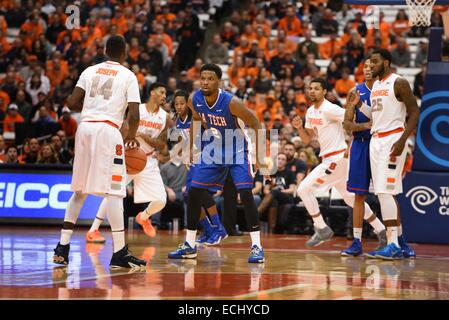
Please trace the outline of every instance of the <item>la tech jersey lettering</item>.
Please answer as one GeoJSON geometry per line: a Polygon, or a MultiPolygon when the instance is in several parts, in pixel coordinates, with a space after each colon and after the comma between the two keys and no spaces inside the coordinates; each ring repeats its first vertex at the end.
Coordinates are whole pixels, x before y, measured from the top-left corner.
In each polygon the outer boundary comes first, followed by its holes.
{"type": "Polygon", "coordinates": [[[326,99],[325,98],[319,108],[315,108],[314,105],[310,106],[307,111],[306,116],[305,128],[314,130],[317,135],[320,146],[320,156],[347,148],[342,124],[344,117],[345,110],[337,105],[333,104],[326,99]]]}
{"type": "Polygon", "coordinates": [[[398,128],[404,128],[406,117],[406,109],[405,104],[397,99],[395,95],[394,88],[395,81],[401,76],[397,74],[392,73],[384,79],[375,81],[371,91],[372,123],[371,133],[389,131],[398,128]]]}
{"type": "Polygon", "coordinates": [[[84,103],[81,115],[81,121],[103,121],[108,120],[121,127],[125,111],[128,103],[133,102],[140,103],[140,94],[137,79],[133,72],[116,62],[108,61],[90,67],[83,71],[76,85],[85,91],[84,103]]]}

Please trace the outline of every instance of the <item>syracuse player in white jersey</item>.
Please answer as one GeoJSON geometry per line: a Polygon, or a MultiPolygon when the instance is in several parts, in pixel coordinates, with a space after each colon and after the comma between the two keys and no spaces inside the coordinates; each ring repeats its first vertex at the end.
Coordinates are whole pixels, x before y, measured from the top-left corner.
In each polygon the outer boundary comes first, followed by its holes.
{"type": "MultiPolygon", "coordinates": [[[[151,223],[150,217],[164,208],[166,204],[167,197],[156,157],[158,150],[162,150],[166,147],[169,116],[167,112],[161,107],[166,101],[166,87],[162,84],[157,82],[150,85],[150,97],[148,103],[139,105],[140,121],[136,136],[141,148],[148,156],[146,166],[143,171],[135,175],[128,175],[127,184],[134,180],[134,203],[149,203],[148,207],[142,212],[137,215],[136,220],[143,228],[146,235],[153,238],[157,233],[151,223]]],[[[101,243],[106,241],[99,231],[99,227],[106,216],[106,203],[103,199],[95,219],[89,231],[86,235],[86,242],[101,243]]],[[[124,123],[123,133],[127,131],[127,120],[124,123]]]]}
{"type": "MultiPolygon", "coordinates": [[[[390,52],[384,49],[379,49],[372,52],[370,61],[373,78],[378,76],[378,80],[374,82],[371,93],[372,126],[371,131],[372,137],[370,145],[370,156],[371,168],[374,190],[379,199],[383,220],[387,229],[387,235],[388,245],[380,250],[370,253],[369,256],[388,260],[406,257],[414,258],[416,254],[407,244],[402,233],[402,228],[400,220],[400,210],[395,195],[402,193],[402,172],[404,167],[406,155],[405,144],[408,137],[416,128],[419,117],[419,110],[416,99],[407,80],[392,72],[390,66],[392,58],[390,52]]],[[[355,94],[349,103],[360,106],[360,94],[355,94]]]]}
{"type": "Polygon", "coordinates": [[[140,145],[136,138],[136,133],[139,122],[139,111],[140,97],[137,79],[133,72],[121,65],[126,58],[126,42],[122,36],[116,35],[109,38],[106,44],[106,54],[110,60],[90,67],[83,71],[67,103],[68,107],[74,111],[81,111],[81,122],[78,128],[75,139],[75,154],[71,190],[74,192],[67,205],[60,241],[56,247],[52,262],[67,265],[69,261],[70,239],[81,208],[88,194],[105,197],[105,205],[111,227],[113,240],[113,254],[110,264],[110,268],[132,268],[145,266],[146,262],[131,255],[125,242],[123,211],[123,199],[126,194],[126,170],[124,162],[124,147],[135,147],[140,145]],[[129,131],[124,142],[119,130],[122,124],[127,105],[129,109],[129,131]]]}
{"type": "MultiPolygon", "coordinates": [[[[333,232],[329,226],[327,226],[320,212],[318,202],[313,193],[318,190],[328,190],[332,187],[336,188],[343,198],[346,204],[353,208],[355,198],[354,194],[347,191],[346,185],[348,174],[347,143],[346,145],[343,125],[345,110],[325,99],[327,83],[323,78],[317,78],[311,81],[309,89],[309,96],[313,104],[307,111],[305,119],[306,119],[305,128],[303,126],[302,119],[298,116],[293,119],[292,124],[297,129],[302,140],[307,146],[316,134],[320,145],[320,157],[322,157],[322,163],[312,170],[300,184],[297,191],[314,222],[315,234],[305,244],[310,247],[316,246],[329,239],[333,236],[333,232]]],[[[384,227],[378,218],[376,218],[369,206],[365,203],[365,210],[364,219],[371,219],[370,223],[378,235],[384,228],[384,227]]]]}

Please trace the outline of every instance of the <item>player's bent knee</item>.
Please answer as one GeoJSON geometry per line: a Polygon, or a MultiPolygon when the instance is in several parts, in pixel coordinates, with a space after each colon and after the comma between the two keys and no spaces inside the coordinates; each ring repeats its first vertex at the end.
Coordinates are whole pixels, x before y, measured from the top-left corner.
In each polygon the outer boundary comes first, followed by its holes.
{"type": "Polygon", "coordinates": [[[300,185],[297,190],[297,194],[302,198],[304,196],[306,196],[312,193],[312,191],[308,185],[304,184],[300,184],[300,185]]]}

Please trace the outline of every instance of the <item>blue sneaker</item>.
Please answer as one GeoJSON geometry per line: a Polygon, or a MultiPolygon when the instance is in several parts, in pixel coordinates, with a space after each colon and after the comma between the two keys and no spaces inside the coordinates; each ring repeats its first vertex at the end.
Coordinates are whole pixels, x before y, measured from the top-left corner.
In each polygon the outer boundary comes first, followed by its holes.
{"type": "Polygon", "coordinates": [[[263,248],[259,248],[257,245],[253,245],[251,249],[251,252],[249,257],[248,260],[249,263],[264,263],[265,259],[264,258],[264,252],[263,248]]]}
{"type": "Polygon", "coordinates": [[[362,245],[360,239],[354,238],[352,243],[350,247],[347,249],[341,252],[341,255],[344,256],[358,256],[362,254],[363,254],[362,245]]]}
{"type": "Polygon", "coordinates": [[[204,244],[213,233],[214,229],[213,225],[211,223],[207,217],[203,218],[205,219],[200,220],[200,224],[201,224],[203,228],[203,232],[200,237],[196,240],[196,243],[200,244],[204,244]]]}
{"type": "Polygon", "coordinates": [[[204,244],[209,246],[218,245],[222,239],[223,240],[225,239],[229,236],[224,228],[225,227],[217,227],[219,228],[214,228],[210,236],[204,243],[204,244]]]}
{"type": "Polygon", "coordinates": [[[395,243],[391,243],[387,245],[387,246],[380,250],[376,252],[376,257],[379,258],[387,260],[399,259],[403,258],[402,250],[395,243]]]}
{"type": "Polygon", "coordinates": [[[379,248],[375,250],[367,253],[366,252],[365,257],[373,259],[377,259],[378,258],[377,255],[383,248],[379,248]]]}
{"type": "Polygon", "coordinates": [[[177,250],[169,253],[167,258],[174,259],[195,259],[197,256],[197,250],[196,245],[193,249],[187,242],[183,242],[185,243],[179,245],[177,250]]]}
{"type": "Polygon", "coordinates": [[[403,235],[402,235],[398,237],[398,239],[399,245],[402,250],[402,255],[403,253],[404,258],[412,258],[412,259],[416,258],[416,254],[414,250],[407,244],[405,239],[403,235]]]}

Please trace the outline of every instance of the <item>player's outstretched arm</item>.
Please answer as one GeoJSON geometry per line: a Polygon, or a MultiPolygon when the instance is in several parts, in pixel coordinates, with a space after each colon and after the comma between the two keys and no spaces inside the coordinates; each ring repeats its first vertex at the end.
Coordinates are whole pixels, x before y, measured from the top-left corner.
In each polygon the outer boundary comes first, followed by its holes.
{"type": "Polygon", "coordinates": [[[355,123],[355,108],[361,106],[360,95],[359,91],[357,91],[355,87],[348,93],[348,98],[345,107],[345,112],[343,126],[349,135],[354,132],[366,130],[371,128],[372,122],[360,123],[355,123]]]}
{"type": "Polygon", "coordinates": [[[77,86],[76,86],[73,91],[71,95],[69,96],[67,101],[67,105],[70,110],[74,112],[81,112],[83,105],[84,101],[85,91],[81,88],[77,86]]]}
{"type": "Polygon", "coordinates": [[[405,146],[406,141],[410,134],[414,131],[417,126],[419,118],[419,109],[417,103],[416,98],[413,94],[412,90],[409,83],[406,79],[402,78],[397,78],[394,85],[395,94],[398,100],[404,102],[407,112],[408,119],[406,123],[404,132],[400,138],[392,147],[390,156],[395,157],[401,155],[403,150],[405,146]]]}
{"type": "Polygon", "coordinates": [[[135,139],[136,134],[139,124],[140,119],[139,110],[139,103],[135,102],[129,102],[128,105],[128,116],[127,120],[129,128],[127,136],[124,140],[125,146],[132,148],[140,145],[136,138],[135,139]]]}

